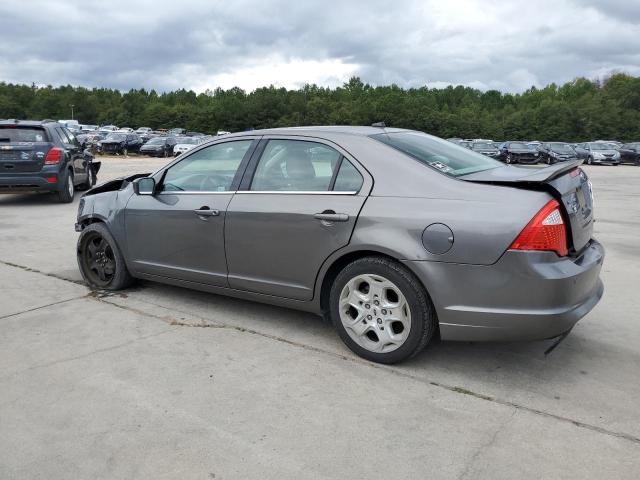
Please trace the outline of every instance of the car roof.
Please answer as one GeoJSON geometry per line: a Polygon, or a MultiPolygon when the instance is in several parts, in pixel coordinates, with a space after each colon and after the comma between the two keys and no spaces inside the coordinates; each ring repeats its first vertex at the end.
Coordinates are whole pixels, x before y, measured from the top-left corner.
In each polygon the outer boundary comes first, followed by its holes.
{"type": "Polygon", "coordinates": [[[56,121],[50,120],[21,120],[9,119],[7,120],[0,120],[0,125],[10,125],[33,126],[43,126],[46,124],[54,123],[52,124],[58,125],[56,121]]]}
{"type": "Polygon", "coordinates": [[[412,131],[406,129],[363,126],[306,126],[302,127],[290,127],[255,130],[226,134],[225,137],[234,136],[261,135],[275,134],[278,135],[310,135],[317,134],[321,135],[332,134],[344,134],[362,136],[367,136],[382,133],[394,133],[406,131],[412,131]]]}

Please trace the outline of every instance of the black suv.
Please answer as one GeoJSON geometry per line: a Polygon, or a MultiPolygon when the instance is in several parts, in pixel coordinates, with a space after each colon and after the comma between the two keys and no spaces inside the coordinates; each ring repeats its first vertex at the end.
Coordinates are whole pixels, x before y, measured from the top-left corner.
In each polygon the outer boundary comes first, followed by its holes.
{"type": "Polygon", "coordinates": [[[71,132],[55,121],[33,121],[5,120],[0,122],[0,193],[47,192],[54,192],[61,203],[69,203],[73,201],[75,190],[88,189],[95,184],[100,162],[95,162],[92,154],[83,148],[71,132]]]}

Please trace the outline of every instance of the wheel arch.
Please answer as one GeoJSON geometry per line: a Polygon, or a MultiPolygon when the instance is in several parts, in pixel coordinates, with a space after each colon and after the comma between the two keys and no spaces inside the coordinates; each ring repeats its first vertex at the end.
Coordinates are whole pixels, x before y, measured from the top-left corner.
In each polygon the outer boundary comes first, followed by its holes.
{"type": "Polygon", "coordinates": [[[430,298],[430,293],[428,288],[420,278],[406,263],[401,261],[401,256],[386,250],[368,247],[342,252],[329,259],[322,268],[317,280],[317,300],[321,315],[326,318],[329,311],[329,296],[332,283],[343,268],[350,263],[361,258],[373,256],[385,258],[395,262],[407,269],[416,279],[430,298]]]}

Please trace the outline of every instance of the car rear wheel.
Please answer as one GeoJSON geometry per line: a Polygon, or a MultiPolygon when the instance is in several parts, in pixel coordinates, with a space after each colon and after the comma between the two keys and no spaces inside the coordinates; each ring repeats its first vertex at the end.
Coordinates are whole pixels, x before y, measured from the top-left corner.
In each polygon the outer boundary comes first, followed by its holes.
{"type": "Polygon", "coordinates": [[[67,171],[59,191],[57,193],[57,198],[60,203],[71,203],[73,200],[75,192],[74,181],[74,177],[72,171],[67,171]]]}
{"type": "Polygon", "coordinates": [[[109,290],[121,290],[131,285],[133,280],[126,267],[123,256],[120,252],[114,239],[106,227],[100,223],[95,223],[86,227],[80,235],[77,246],[77,259],[80,271],[87,284],[93,288],[109,290]]]}
{"type": "Polygon", "coordinates": [[[513,160],[511,154],[507,154],[506,159],[506,163],[509,164],[513,163],[513,160]]]}
{"type": "Polygon", "coordinates": [[[92,168],[91,169],[91,165],[87,165],[87,173],[86,171],[87,179],[82,185],[78,186],[78,190],[87,190],[94,186],[96,182],[96,179],[95,174],[92,168]]]}
{"type": "Polygon", "coordinates": [[[587,163],[588,165],[592,165],[593,163],[593,161],[591,157],[588,157],[587,159],[587,163]]]}
{"type": "Polygon", "coordinates": [[[423,287],[410,271],[397,263],[383,257],[365,257],[349,264],[339,273],[334,282],[330,294],[330,311],[332,321],[342,340],[353,352],[366,359],[380,363],[391,364],[410,358],[423,350],[435,332],[437,323],[435,311],[431,301],[423,287]]]}

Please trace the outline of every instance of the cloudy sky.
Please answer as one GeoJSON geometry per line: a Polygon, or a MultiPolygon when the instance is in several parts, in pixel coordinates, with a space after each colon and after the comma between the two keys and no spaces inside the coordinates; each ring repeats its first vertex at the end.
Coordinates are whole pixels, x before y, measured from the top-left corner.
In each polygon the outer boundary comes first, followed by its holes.
{"type": "Polygon", "coordinates": [[[616,70],[640,75],[640,0],[373,0],[363,1],[301,0],[297,1],[191,0],[114,0],[95,2],[87,0],[1,0],[0,5],[0,81],[57,85],[65,84],[119,88],[154,88],[161,91],[183,88],[200,90],[238,86],[247,90],[271,84],[294,89],[309,82],[334,87],[356,74],[369,84],[436,87],[461,84],[479,88],[517,92],[533,86],[564,82],[581,75],[596,79],[616,70]]]}

